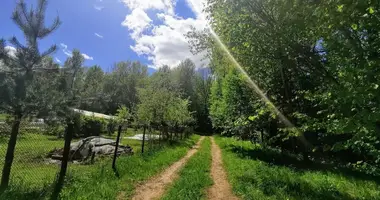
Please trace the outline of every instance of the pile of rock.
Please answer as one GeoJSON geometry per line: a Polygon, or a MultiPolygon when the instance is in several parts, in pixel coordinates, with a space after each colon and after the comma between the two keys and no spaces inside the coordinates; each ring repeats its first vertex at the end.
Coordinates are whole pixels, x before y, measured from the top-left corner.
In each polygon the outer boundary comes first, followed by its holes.
{"type": "MultiPolygon", "coordinates": [[[[115,140],[105,138],[98,136],[91,136],[78,141],[70,145],[70,149],[69,160],[72,161],[87,161],[90,157],[92,162],[96,155],[113,155],[115,150],[116,144],[115,140]]],[[[63,148],[59,149],[55,149],[48,153],[48,157],[54,160],[62,160],[63,152],[63,148]]],[[[118,145],[117,155],[125,154],[128,155],[133,155],[133,150],[130,146],[126,145],[118,145]]]]}

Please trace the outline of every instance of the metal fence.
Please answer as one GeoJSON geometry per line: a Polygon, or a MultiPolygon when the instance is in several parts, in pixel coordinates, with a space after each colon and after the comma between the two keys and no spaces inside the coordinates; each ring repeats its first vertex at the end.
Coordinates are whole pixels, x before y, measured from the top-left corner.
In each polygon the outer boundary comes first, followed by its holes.
{"type": "MultiPolygon", "coordinates": [[[[62,155],[65,142],[64,134],[60,134],[52,133],[48,126],[41,122],[32,122],[22,121],[15,148],[9,183],[8,190],[10,188],[39,189],[42,195],[47,195],[45,193],[52,193],[54,187],[56,183],[58,175],[61,169],[62,155]]],[[[11,125],[4,121],[0,121],[0,177],[3,177],[3,168],[11,133],[11,125]]],[[[70,176],[70,168],[73,167],[80,166],[84,169],[93,167],[92,166],[85,162],[92,162],[95,154],[96,144],[90,148],[94,153],[88,160],[86,159],[75,157],[82,153],[83,148],[89,148],[83,144],[78,145],[82,150],[77,150],[78,152],[70,151],[68,162],[69,167],[67,172],[70,176]]],[[[115,133],[104,133],[103,141],[110,142],[109,146],[116,146],[114,141],[116,140],[120,141],[122,136],[121,132],[126,129],[120,129],[119,134],[115,133]]],[[[108,147],[108,151],[113,151],[107,153],[109,157],[115,156],[115,158],[119,155],[120,151],[116,151],[108,147]]],[[[78,144],[84,138],[73,138],[71,144],[78,144]]],[[[122,145],[119,149],[126,147],[122,145]]],[[[108,160],[112,163],[112,158],[108,160]]],[[[104,146],[108,144],[101,144],[104,146]]],[[[0,193],[0,200],[2,197],[0,193]]]]}
{"type": "MultiPolygon", "coordinates": [[[[20,131],[17,138],[17,142],[15,147],[13,161],[10,175],[9,184],[11,187],[28,188],[43,188],[47,186],[52,185],[60,168],[58,163],[50,163],[47,157],[47,152],[52,149],[63,147],[64,139],[57,139],[57,137],[44,134],[46,127],[44,123],[28,122],[23,121],[20,125],[20,131]]],[[[11,126],[5,122],[0,122],[0,169],[3,170],[6,155],[11,132],[11,126]]],[[[3,171],[0,171],[1,178],[3,176],[3,171]]]]}
{"type": "MultiPolygon", "coordinates": [[[[63,150],[65,142],[64,127],[52,127],[42,122],[34,122],[22,121],[15,148],[13,162],[11,170],[9,188],[21,188],[25,189],[32,188],[45,196],[52,194],[56,184],[58,175],[61,171],[63,150]]],[[[116,177],[117,175],[117,165],[116,158],[121,154],[129,155],[132,146],[134,153],[139,154],[148,151],[155,150],[162,145],[163,135],[162,133],[164,129],[157,127],[148,127],[141,125],[137,125],[133,127],[122,126],[114,132],[103,132],[101,136],[102,140],[98,140],[90,145],[84,142],[84,138],[74,137],[71,142],[70,152],[68,162],[68,170],[66,175],[73,176],[80,176],[82,173],[77,173],[94,167],[93,163],[105,158],[96,155],[99,151],[107,155],[109,163],[109,167],[114,169],[116,177]],[[81,156],[82,150],[88,153],[84,156],[78,157],[78,152],[81,156]],[[78,150],[73,150],[75,145],[77,145],[78,150]],[[72,170],[76,172],[71,174],[72,170]],[[88,148],[83,150],[83,147],[88,148]],[[104,148],[99,150],[98,148],[104,148]]],[[[9,140],[11,133],[11,124],[3,121],[0,124],[0,170],[3,170],[9,140]]],[[[164,137],[176,137],[175,134],[169,134],[164,137]]],[[[183,138],[177,135],[177,139],[183,138]]],[[[0,178],[4,175],[0,172],[0,178]]],[[[99,138],[97,137],[86,137],[89,138],[99,138]]],[[[2,198],[0,193],[0,200],[2,198]]]]}

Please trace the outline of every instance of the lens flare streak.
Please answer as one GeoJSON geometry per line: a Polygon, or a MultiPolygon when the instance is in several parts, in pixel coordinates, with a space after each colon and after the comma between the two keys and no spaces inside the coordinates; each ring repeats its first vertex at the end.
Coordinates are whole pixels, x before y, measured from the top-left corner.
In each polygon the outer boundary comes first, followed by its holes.
{"type": "MultiPolygon", "coordinates": [[[[279,110],[269,99],[248,74],[232,55],[228,49],[221,40],[220,38],[215,32],[212,28],[208,22],[206,26],[212,37],[221,48],[226,54],[238,71],[244,76],[248,83],[249,87],[251,87],[259,96],[274,112],[285,125],[291,128],[294,128],[301,141],[306,147],[310,146],[305,137],[303,133],[292,124],[288,118],[283,115],[279,110]]],[[[207,22],[206,18],[200,8],[198,11],[197,9],[198,17],[200,18],[207,22]]],[[[195,8],[197,7],[193,5],[194,9],[195,8]]]]}

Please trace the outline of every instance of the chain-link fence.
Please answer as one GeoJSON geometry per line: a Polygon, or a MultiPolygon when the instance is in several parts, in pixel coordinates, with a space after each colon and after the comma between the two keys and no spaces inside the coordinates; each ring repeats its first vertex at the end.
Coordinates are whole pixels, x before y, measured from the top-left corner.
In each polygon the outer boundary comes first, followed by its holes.
{"type": "MultiPolygon", "coordinates": [[[[63,157],[63,152],[65,141],[65,128],[60,125],[54,125],[58,127],[53,128],[43,122],[22,120],[13,153],[13,161],[11,165],[11,170],[8,189],[17,188],[38,193],[42,196],[52,192],[59,173],[61,169],[61,165],[63,157]]],[[[118,156],[122,153],[121,150],[125,150],[127,146],[121,143],[119,150],[115,153],[115,141],[118,134],[115,132],[111,133],[107,132],[102,132],[100,137],[92,136],[92,140],[76,137],[72,138],[69,156],[69,166],[67,174],[70,174],[70,167],[80,166],[84,171],[88,168],[93,167],[89,163],[94,161],[94,156],[101,151],[111,157],[114,155],[118,156]]],[[[0,177],[3,177],[3,170],[5,162],[9,161],[9,156],[6,156],[9,151],[10,141],[12,129],[12,119],[8,120],[0,120],[0,177]]]]}
{"type": "MultiPolygon", "coordinates": [[[[11,166],[11,170],[9,182],[9,185],[13,187],[26,188],[45,188],[53,183],[60,168],[59,163],[52,163],[47,157],[49,151],[63,147],[64,139],[47,134],[47,126],[41,122],[35,122],[24,120],[20,123],[20,128],[13,154],[13,161],[11,166]]],[[[9,162],[9,154],[7,160],[6,158],[12,127],[11,122],[0,121],[0,166],[1,170],[0,174],[3,178],[3,171],[4,163],[8,160],[9,162]]]]}
{"type": "MultiPolygon", "coordinates": [[[[46,197],[52,194],[60,173],[62,164],[66,134],[67,128],[61,124],[49,124],[39,121],[22,120],[13,155],[13,161],[10,176],[8,190],[14,188],[21,194],[35,192],[37,197],[41,196],[46,197]]],[[[73,133],[68,161],[68,168],[66,179],[71,179],[83,175],[86,171],[90,171],[102,163],[112,167],[117,175],[118,162],[115,159],[120,155],[130,155],[133,153],[138,154],[157,150],[162,146],[163,140],[168,140],[168,138],[179,139],[184,135],[168,134],[175,131],[162,127],[148,126],[140,125],[128,126],[124,125],[119,128],[120,124],[114,124],[115,128],[105,127],[104,126],[99,136],[79,136],[73,133]]],[[[6,121],[0,119],[0,170],[3,169],[9,144],[12,128],[12,119],[6,121]]],[[[4,172],[0,171],[1,178],[4,172]]],[[[0,199],[3,198],[0,193],[0,199]]]]}

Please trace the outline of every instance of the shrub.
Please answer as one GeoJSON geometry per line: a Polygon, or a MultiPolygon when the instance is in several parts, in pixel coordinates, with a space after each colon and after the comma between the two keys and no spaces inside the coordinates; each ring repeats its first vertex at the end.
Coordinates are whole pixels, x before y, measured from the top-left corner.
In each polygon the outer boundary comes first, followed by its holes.
{"type": "Polygon", "coordinates": [[[93,117],[87,116],[82,115],[80,118],[80,132],[76,134],[81,137],[98,136],[100,136],[101,133],[106,132],[107,128],[108,120],[100,118],[93,117]]]}

